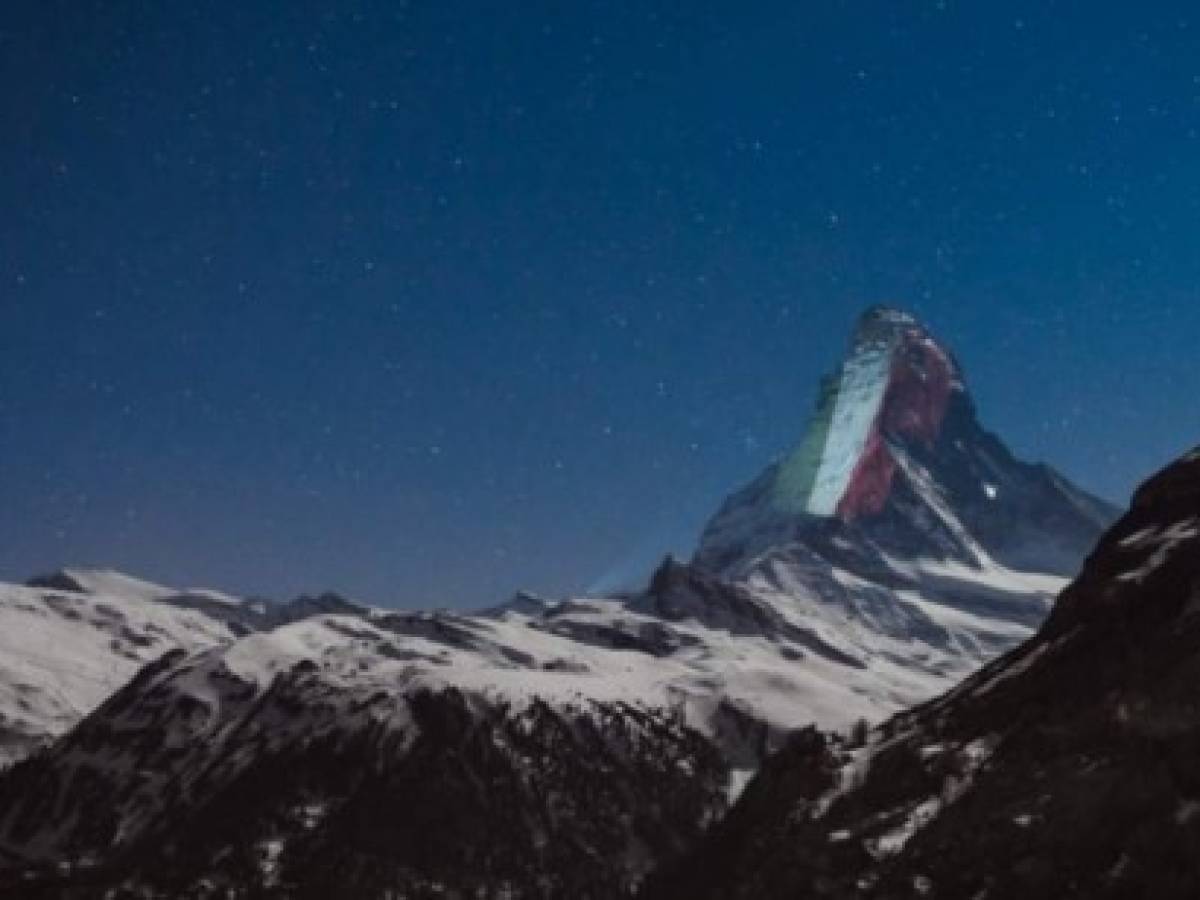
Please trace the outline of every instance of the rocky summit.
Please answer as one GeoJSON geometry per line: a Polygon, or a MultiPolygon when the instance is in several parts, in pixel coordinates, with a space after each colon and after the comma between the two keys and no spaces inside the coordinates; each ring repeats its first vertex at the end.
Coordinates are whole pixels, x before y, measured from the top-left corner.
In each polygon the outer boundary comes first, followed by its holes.
{"type": "Polygon", "coordinates": [[[698,566],[739,577],[795,545],[829,547],[839,542],[902,559],[938,559],[975,567],[994,562],[1012,569],[1072,576],[1101,530],[1117,516],[1116,508],[1076,487],[1051,467],[1018,461],[999,438],[981,426],[961,369],[951,352],[911,315],[899,310],[876,306],[862,316],[840,369],[823,380],[812,419],[800,444],[727,501],[706,527],[694,560],[698,566]]]}

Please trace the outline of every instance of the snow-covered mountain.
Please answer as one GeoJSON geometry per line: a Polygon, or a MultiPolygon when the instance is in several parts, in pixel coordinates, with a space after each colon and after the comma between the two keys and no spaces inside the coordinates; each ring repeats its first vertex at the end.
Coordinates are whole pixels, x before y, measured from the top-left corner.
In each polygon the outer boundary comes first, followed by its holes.
{"type": "Polygon", "coordinates": [[[192,652],[232,643],[237,637],[320,613],[357,611],[363,608],[331,595],[279,604],[263,600],[246,600],[207,590],[182,591],[106,570],[69,569],[32,579],[27,585],[0,585],[0,767],[21,758],[67,731],[134,676],[140,668],[176,648],[192,652]]]}
{"type": "Polygon", "coordinates": [[[168,589],[109,572],[65,572],[27,586],[0,585],[0,766],[22,757],[77,724],[80,719],[127,682],[143,666],[176,647],[194,651],[231,642],[236,634],[224,623],[192,610],[158,602],[174,593],[168,589]]]}
{"type": "Polygon", "coordinates": [[[1157,475],[1136,493],[1131,510],[1108,532],[1037,635],[942,697],[892,718],[855,745],[813,729],[802,733],[766,765],[727,818],[682,863],[657,876],[647,893],[654,898],[913,897],[1046,898],[1195,897],[1200,887],[1196,860],[1200,842],[1200,720],[1196,686],[1200,680],[1200,451],[1195,451],[1157,475]]]}
{"type": "MultiPolygon", "coordinates": [[[[956,362],[916,321],[891,309],[866,314],[839,372],[825,382],[814,418],[799,447],[726,503],[710,524],[691,563],[664,561],[646,589],[629,597],[545,601],[525,595],[479,614],[374,610],[331,598],[280,607],[198,593],[138,594],[128,601],[209,622],[214,636],[159,659],[62,739],[0,780],[0,862],[52,896],[123,885],[151,896],[204,896],[227,889],[283,896],[327,896],[330,883],[361,896],[621,896],[656,864],[677,854],[724,809],[770,750],[803,725],[844,729],[932,696],[1034,632],[1069,572],[1114,512],[1047,468],[1022,464],[978,425],[956,362]],[[340,862],[327,883],[313,868],[314,853],[340,862]]],[[[40,597],[88,593],[88,585],[45,582],[40,597]]]]}
{"type": "Polygon", "coordinates": [[[834,563],[853,552],[884,560],[936,559],[978,570],[996,564],[1014,570],[1050,573],[1070,578],[1102,529],[1116,517],[1117,509],[1074,486],[1051,468],[1018,461],[1000,440],[980,426],[960,368],[951,353],[908,313],[878,306],[862,316],[842,367],[823,381],[812,421],[798,447],[729,499],[706,527],[695,560],[697,565],[736,579],[815,549],[834,563]]]}

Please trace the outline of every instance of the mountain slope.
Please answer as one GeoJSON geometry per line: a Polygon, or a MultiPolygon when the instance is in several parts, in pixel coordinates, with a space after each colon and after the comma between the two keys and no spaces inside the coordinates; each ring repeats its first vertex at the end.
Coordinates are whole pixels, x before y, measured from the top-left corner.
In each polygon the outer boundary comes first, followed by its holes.
{"type": "Polygon", "coordinates": [[[1044,897],[1192,897],[1200,887],[1195,861],[1200,845],[1200,719],[1196,686],[1200,681],[1200,455],[1197,451],[1173,465],[1138,490],[1129,513],[1107,533],[1036,636],[941,698],[891,719],[858,748],[815,731],[803,733],[765,767],[731,814],[683,864],[655,880],[648,897],[770,898],[802,896],[1039,898],[1044,897]]]}
{"type": "MultiPolygon", "coordinates": [[[[24,587],[0,584],[0,766],[21,758],[69,729],[133,676],[141,667],[175,647],[192,651],[231,642],[236,634],[224,623],[199,613],[157,602],[159,587],[106,572],[90,580],[87,573],[74,573],[89,585],[86,589],[64,572],[61,577],[37,580],[40,585],[52,582],[59,587],[24,587]]],[[[161,597],[172,592],[161,588],[161,597]]]]}
{"type": "Polygon", "coordinates": [[[108,570],[69,569],[32,579],[27,586],[0,584],[0,766],[16,761],[70,729],[146,665],[174,648],[192,652],[232,643],[237,637],[321,613],[360,613],[364,608],[332,595],[298,599],[288,603],[241,599],[205,590],[181,591],[108,570]]]}
{"type": "Polygon", "coordinates": [[[155,896],[206,896],[204,884],[292,896],[383,896],[390,890],[413,896],[473,895],[477,885],[552,885],[556,895],[617,896],[655,859],[671,855],[698,836],[700,826],[724,809],[725,766],[713,746],[668,711],[586,696],[550,705],[532,696],[509,702],[441,686],[413,666],[420,655],[455,658],[450,635],[400,639],[384,627],[349,617],[309,619],[199,656],[169,655],[143,672],[49,752],[20,763],[0,785],[0,808],[6,812],[3,845],[24,858],[21,882],[32,897],[41,881],[28,877],[45,865],[46,896],[87,896],[100,887],[153,891],[155,896]]]}

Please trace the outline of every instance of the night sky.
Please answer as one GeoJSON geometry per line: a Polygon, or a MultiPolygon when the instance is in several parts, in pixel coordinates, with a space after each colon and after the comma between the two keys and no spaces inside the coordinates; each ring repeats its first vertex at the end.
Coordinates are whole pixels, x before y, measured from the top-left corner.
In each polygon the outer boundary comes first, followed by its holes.
{"type": "Polygon", "coordinates": [[[718,501],[801,435],[820,373],[834,364],[861,309],[882,300],[911,308],[957,351],[987,423],[1024,456],[1050,461],[1094,491],[1122,501],[1137,480],[1200,437],[1200,13],[1191,4],[895,2],[459,2],[37,2],[5,3],[0,32],[0,576],[14,581],[65,564],[114,566],[178,586],[202,585],[278,597],[329,588],[384,605],[482,606],[523,587],[552,594],[611,586],[666,550],[685,551],[718,501]]]}

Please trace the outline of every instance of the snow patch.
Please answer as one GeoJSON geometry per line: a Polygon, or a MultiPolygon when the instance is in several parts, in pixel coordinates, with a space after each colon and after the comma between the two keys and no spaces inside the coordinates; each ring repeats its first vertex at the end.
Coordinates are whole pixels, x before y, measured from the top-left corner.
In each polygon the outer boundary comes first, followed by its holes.
{"type": "Polygon", "coordinates": [[[1140,567],[1116,576],[1118,581],[1128,583],[1141,583],[1155,571],[1163,566],[1178,547],[1200,535],[1200,518],[1194,517],[1166,526],[1144,528],[1121,540],[1120,547],[1132,550],[1151,550],[1149,557],[1140,567]]]}
{"type": "Polygon", "coordinates": [[[755,771],[750,769],[734,769],[730,771],[727,789],[727,797],[731,806],[738,800],[754,776],[755,771]]]}
{"type": "Polygon", "coordinates": [[[1200,814],[1200,801],[1192,800],[1181,800],[1175,814],[1175,820],[1178,825],[1185,825],[1189,823],[1200,814]]]}
{"type": "Polygon", "coordinates": [[[875,859],[880,860],[899,853],[910,839],[920,830],[936,818],[943,806],[941,798],[931,797],[915,806],[898,825],[878,837],[865,842],[866,849],[875,859]]]}

